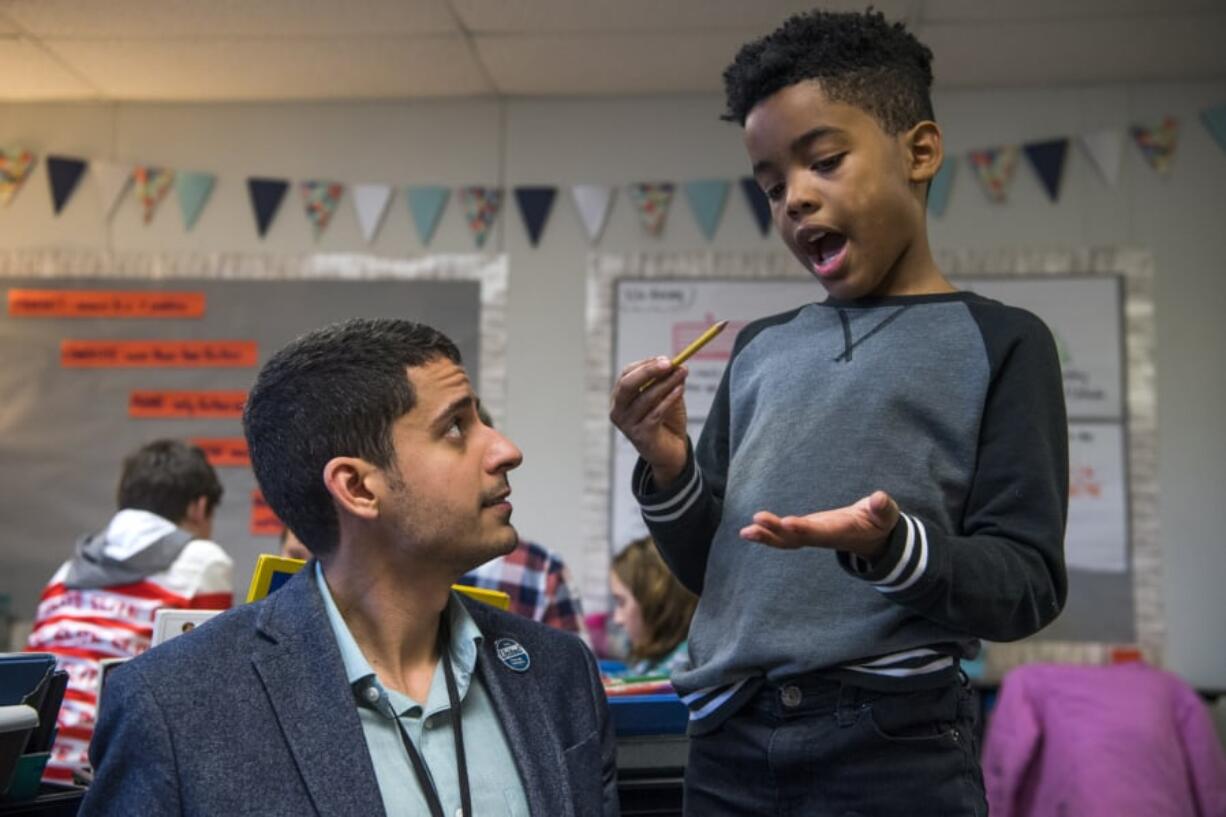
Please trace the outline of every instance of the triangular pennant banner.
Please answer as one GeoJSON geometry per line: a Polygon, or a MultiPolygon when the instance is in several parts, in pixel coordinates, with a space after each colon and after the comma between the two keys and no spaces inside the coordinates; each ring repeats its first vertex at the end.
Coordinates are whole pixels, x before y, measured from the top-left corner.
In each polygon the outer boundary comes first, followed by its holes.
{"type": "Polygon", "coordinates": [[[572,197],[590,242],[596,242],[603,230],[612,202],[615,188],[609,185],[581,184],[572,186],[572,197]]]}
{"type": "Polygon", "coordinates": [[[0,206],[7,206],[26,180],[34,166],[36,160],[34,154],[28,150],[13,148],[0,150],[0,206]]]}
{"type": "Polygon", "coordinates": [[[476,186],[461,188],[461,200],[467,222],[478,248],[482,247],[496,219],[501,202],[501,189],[476,186]]]}
{"type": "Polygon", "coordinates": [[[300,187],[304,201],[306,214],[312,225],[315,238],[319,238],[327,227],[338,206],[343,193],[343,185],[335,182],[316,180],[301,181],[300,187]]]}
{"type": "Polygon", "coordinates": [[[1151,125],[1135,125],[1129,128],[1134,140],[1153,169],[1163,174],[1168,172],[1177,146],[1178,124],[1176,118],[1168,116],[1159,123],[1151,125]]]}
{"type": "Polygon", "coordinates": [[[356,213],[363,236],[368,243],[372,241],[378,230],[391,198],[392,189],[390,185],[384,184],[358,184],[352,186],[351,191],[356,213]]]}
{"type": "Polygon", "coordinates": [[[1043,185],[1050,199],[1054,202],[1058,198],[1069,140],[1065,138],[1025,144],[1022,148],[1043,185]]]}
{"type": "Polygon", "coordinates": [[[770,230],[771,221],[770,202],[755,179],[751,177],[741,177],[740,186],[750,207],[754,220],[761,234],[765,237],[770,230]]]}
{"type": "Polygon", "coordinates": [[[1017,146],[1006,146],[969,152],[969,158],[984,191],[991,201],[1002,203],[1006,200],[1006,192],[1016,166],[1018,151],[1017,146]]]}
{"type": "Polygon", "coordinates": [[[941,217],[946,211],[951,194],[956,166],[956,160],[954,156],[947,155],[937,173],[929,184],[927,203],[927,210],[937,217],[941,217]]]}
{"type": "Polygon", "coordinates": [[[46,160],[48,175],[53,201],[54,213],[58,215],[71,197],[75,190],[87,166],[87,161],[78,158],[55,156],[48,156],[46,160]]]}
{"type": "Polygon", "coordinates": [[[213,174],[198,172],[180,172],[176,174],[175,185],[180,208],[185,230],[191,230],[198,218],[214,186],[215,178],[213,174]]]}
{"type": "Polygon", "coordinates": [[[137,166],[132,173],[135,184],[137,197],[142,206],[144,223],[149,225],[158,206],[172,186],[175,173],[171,169],[142,166],[137,166]]]}
{"type": "Polygon", "coordinates": [[[1113,187],[1117,185],[1120,176],[1124,139],[1123,131],[1115,129],[1106,129],[1082,135],[1078,139],[1106,182],[1113,187]]]}
{"type": "Polygon", "coordinates": [[[95,160],[92,164],[92,170],[97,181],[101,199],[104,218],[108,219],[112,216],[117,205],[132,182],[133,168],[129,165],[107,161],[95,160]]]}
{"type": "Polygon", "coordinates": [[[646,182],[629,184],[629,195],[639,215],[642,226],[650,235],[659,236],[663,229],[675,188],[672,182],[646,182]]]}
{"type": "Polygon", "coordinates": [[[439,186],[417,186],[408,188],[407,195],[409,208],[422,243],[427,246],[431,240],[450,192],[448,188],[439,186]]]}
{"type": "Polygon", "coordinates": [[[537,246],[542,233],[556,198],[557,188],[550,186],[542,186],[536,187],[516,187],[514,191],[517,204],[532,246],[537,246]]]}
{"type": "Polygon", "coordinates": [[[1222,149],[1226,151],[1226,104],[1201,111],[1202,120],[1206,127],[1222,149]]]}
{"type": "Polygon", "coordinates": [[[257,222],[257,231],[260,238],[264,237],[281,204],[288,187],[287,180],[251,177],[247,180],[249,194],[257,222]]]}
{"type": "Polygon", "coordinates": [[[695,219],[708,241],[714,239],[726,201],[729,184],[727,180],[702,180],[685,183],[685,192],[695,219]]]}

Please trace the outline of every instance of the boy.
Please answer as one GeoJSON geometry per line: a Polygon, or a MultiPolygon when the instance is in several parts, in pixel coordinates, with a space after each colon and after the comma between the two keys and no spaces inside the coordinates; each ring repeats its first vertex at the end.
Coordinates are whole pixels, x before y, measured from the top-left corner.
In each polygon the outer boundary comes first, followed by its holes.
{"type": "Polygon", "coordinates": [[[682,397],[686,371],[659,357],[625,368],[612,394],[611,418],[641,454],[632,483],[645,520],[676,575],[701,597],[689,638],[693,668],[673,678],[691,713],[685,808],[687,815],[765,814],[986,815],[974,741],[975,706],[958,661],[976,655],[980,638],[1002,641],[1031,635],[1056,617],[1067,594],[1062,545],[1067,499],[1067,431],[1058,361],[1051,335],[1034,315],[953,288],[937,268],[925,237],[925,194],[942,161],[941,132],[932,120],[930,51],[880,13],[811,13],[790,18],[778,31],[745,46],[725,73],[729,120],[740,122],[755,177],[767,196],[781,239],[827,290],[827,300],[753,322],[741,331],[698,444],[690,449],[682,397]]]}

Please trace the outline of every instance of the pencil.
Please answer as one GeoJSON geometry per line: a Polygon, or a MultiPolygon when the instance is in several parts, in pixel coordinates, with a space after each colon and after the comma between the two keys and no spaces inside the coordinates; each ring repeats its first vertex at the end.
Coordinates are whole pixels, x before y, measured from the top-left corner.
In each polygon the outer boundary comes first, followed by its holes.
{"type": "MultiPolygon", "coordinates": [[[[723,331],[727,324],[728,320],[722,320],[712,325],[670,361],[674,369],[682,364],[704,347],[708,343],[723,331]]],[[[656,382],[656,378],[651,378],[638,389],[640,393],[646,390],[656,382]]]]}

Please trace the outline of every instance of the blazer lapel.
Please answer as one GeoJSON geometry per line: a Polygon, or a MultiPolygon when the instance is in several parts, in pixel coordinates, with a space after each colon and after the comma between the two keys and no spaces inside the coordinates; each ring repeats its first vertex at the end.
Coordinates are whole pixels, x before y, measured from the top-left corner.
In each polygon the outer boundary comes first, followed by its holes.
{"type": "Polygon", "coordinates": [[[540,691],[540,680],[532,676],[546,669],[534,664],[524,673],[516,672],[505,666],[497,657],[494,646],[499,636],[490,623],[469,605],[483,632],[482,644],[477,664],[477,672],[498,716],[523,782],[531,813],[561,817],[573,814],[573,802],[560,739],[552,726],[553,718],[540,691]]]}
{"type": "Polygon", "coordinates": [[[317,812],[322,815],[346,814],[385,815],[381,795],[342,660],[315,581],[313,561],[270,598],[256,623],[261,636],[251,657],[317,812]]]}

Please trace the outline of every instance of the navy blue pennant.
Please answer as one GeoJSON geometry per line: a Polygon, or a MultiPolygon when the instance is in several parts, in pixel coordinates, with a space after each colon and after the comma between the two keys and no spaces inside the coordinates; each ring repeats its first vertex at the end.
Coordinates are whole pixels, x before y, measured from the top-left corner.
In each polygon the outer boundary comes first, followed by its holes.
{"type": "Polygon", "coordinates": [[[249,177],[247,181],[249,194],[256,218],[258,235],[263,238],[276,214],[288,188],[287,180],[249,177]]]}
{"type": "Polygon", "coordinates": [[[541,186],[537,187],[528,186],[514,188],[515,197],[531,243],[535,247],[538,243],[551,210],[557,193],[557,188],[541,186]]]}
{"type": "Polygon", "coordinates": [[[763,237],[768,234],[771,222],[771,218],[769,201],[755,180],[751,177],[742,177],[740,181],[740,185],[750,206],[755,221],[763,237]]]}
{"type": "Polygon", "coordinates": [[[1023,150],[1043,185],[1050,199],[1054,202],[1058,197],[1069,140],[1065,138],[1047,141],[1024,144],[1023,150]]]}
{"type": "Polygon", "coordinates": [[[87,166],[86,160],[75,158],[49,155],[46,160],[55,214],[58,215],[71,197],[77,186],[87,166]]]}

